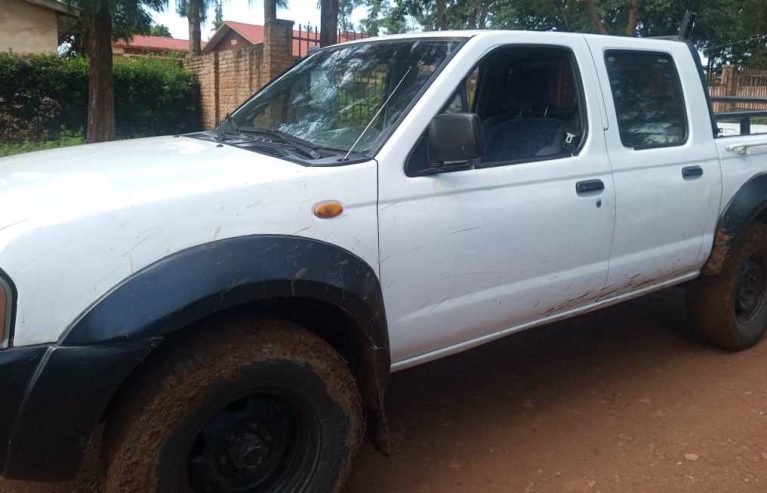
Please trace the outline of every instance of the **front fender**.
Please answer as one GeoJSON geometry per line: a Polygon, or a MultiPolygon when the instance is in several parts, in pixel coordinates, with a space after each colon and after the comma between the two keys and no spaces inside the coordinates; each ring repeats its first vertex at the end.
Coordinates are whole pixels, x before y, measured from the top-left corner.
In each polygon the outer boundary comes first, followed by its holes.
{"type": "Polygon", "coordinates": [[[0,416],[5,417],[5,426],[0,422],[0,440],[6,449],[0,451],[0,474],[15,478],[61,480],[75,475],[85,445],[107,404],[131,372],[168,334],[225,309],[256,301],[285,298],[302,298],[324,302],[343,310],[354,323],[356,333],[348,335],[362,342],[363,380],[359,382],[381,446],[389,446],[383,399],[390,368],[388,333],[380,284],[374,270],[364,261],[345,249],[320,241],[295,236],[254,235],[221,240],[177,252],[132,275],[95,303],[73,323],[55,344],[3,351],[0,355],[0,369],[15,378],[0,380],[0,392],[13,400],[0,399],[0,416]]]}
{"type": "Polygon", "coordinates": [[[317,240],[300,237],[277,235],[252,235],[221,240],[183,250],[152,264],[128,278],[80,316],[62,336],[59,343],[63,345],[81,345],[138,339],[168,334],[221,310],[252,301],[280,298],[300,297],[326,302],[342,308],[357,324],[373,349],[388,351],[388,333],[380,284],[374,270],[363,260],[345,249],[317,240]]]}

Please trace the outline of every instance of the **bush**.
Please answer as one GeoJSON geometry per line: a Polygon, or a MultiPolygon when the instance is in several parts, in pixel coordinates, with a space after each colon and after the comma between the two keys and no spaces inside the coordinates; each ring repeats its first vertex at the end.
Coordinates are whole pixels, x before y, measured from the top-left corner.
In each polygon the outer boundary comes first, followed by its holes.
{"type": "MultiPolygon", "coordinates": [[[[32,142],[58,139],[61,129],[76,133],[83,133],[87,122],[88,60],[83,58],[64,59],[55,55],[20,55],[0,52],[0,142],[32,142]]],[[[198,105],[199,86],[193,74],[182,68],[177,61],[142,58],[127,59],[116,57],[114,62],[115,92],[115,114],[118,139],[188,132],[200,129],[198,105]]]]}
{"type": "Polygon", "coordinates": [[[83,135],[78,133],[73,133],[67,130],[62,130],[59,135],[55,140],[37,141],[28,141],[12,143],[8,143],[0,142],[0,157],[8,156],[21,153],[71,146],[85,143],[85,139],[83,135]]]}

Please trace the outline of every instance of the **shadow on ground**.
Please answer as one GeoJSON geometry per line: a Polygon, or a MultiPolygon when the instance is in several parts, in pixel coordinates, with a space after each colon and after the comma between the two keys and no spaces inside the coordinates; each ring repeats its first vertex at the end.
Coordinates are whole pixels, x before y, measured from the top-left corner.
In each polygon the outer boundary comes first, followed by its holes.
{"type": "Polygon", "coordinates": [[[691,334],[685,314],[684,291],[677,288],[578,318],[512,336],[465,353],[393,375],[388,402],[394,438],[394,454],[388,459],[365,446],[351,480],[351,492],[451,491],[767,491],[767,342],[743,353],[724,353],[702,344],[691,334]]]}

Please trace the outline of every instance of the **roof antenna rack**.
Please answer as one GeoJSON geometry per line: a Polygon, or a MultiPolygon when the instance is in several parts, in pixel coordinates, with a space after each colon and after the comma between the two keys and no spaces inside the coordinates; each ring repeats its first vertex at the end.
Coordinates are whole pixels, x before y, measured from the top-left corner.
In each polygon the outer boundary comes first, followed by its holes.
{"type": "Polygon", "coordinates": [[[693,28],[696,20],[696,14],[686,10],[682,21],[680,25],[679,30],[678,36],[680,40],[685,41],[689,40],[693,28]]]}
{"type": "Polygon", "coordinates": [[[684,16],[679,26],[678,32],[676,35],[656,36],[650,37],[653,39],[674,40],[686,42],[690,40],[690,35],[694,26],[696,18],[696,14],[689,11],[690,10],[685,10],[684,16]]]}

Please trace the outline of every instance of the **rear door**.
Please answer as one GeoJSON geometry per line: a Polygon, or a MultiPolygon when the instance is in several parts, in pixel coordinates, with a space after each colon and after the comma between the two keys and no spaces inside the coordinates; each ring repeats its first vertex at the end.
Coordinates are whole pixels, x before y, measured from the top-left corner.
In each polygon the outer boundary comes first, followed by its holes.
{"type": "Polygon", "coordinates": [[[605,136],[613,171],[616,190],[616,221],[607,282],[602,298],[609,298],[661,284],[695,276],[709,253],[720,198],[721,174],[707,103],[694,61],[684,43],[596,36],[587,38],[599,75],[609,123],[605,136]]]}

